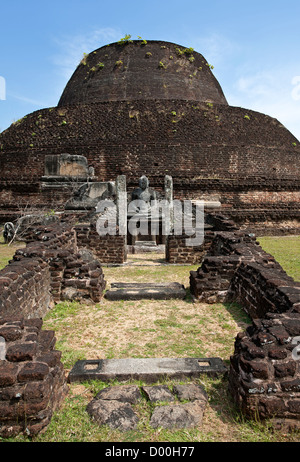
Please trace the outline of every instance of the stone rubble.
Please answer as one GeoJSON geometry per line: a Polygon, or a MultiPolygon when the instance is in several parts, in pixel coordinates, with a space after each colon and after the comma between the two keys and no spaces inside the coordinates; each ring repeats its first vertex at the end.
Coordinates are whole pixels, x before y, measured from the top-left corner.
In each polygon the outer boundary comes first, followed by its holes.
{"type": "Polygon", "coordinates": [[[195,384],[175,385],[172,392],[166,385],[144,386],[140,388],[137,386],[120,386],[108,387],[100,391],[87,406],[86,410],[92,419],[100,425],[107,425],[112,429],[117,429],[120,431],[134,430],[138,428],[139,418],[137,412],[133,409],[133,405],[143,400],[143,392],[150,403],[163,403],[165,404],[155,406],[148,424],[154,428],[163,427],[161,428],[169,429],[199,427],[202,422],[203,416],[208,400],[206,393],[201,386],[195,384]],[[180,401],[188,401],[190,402],[181,403],[180,401]],[[176,395],[180,399],[176,401],[176,395]]]}

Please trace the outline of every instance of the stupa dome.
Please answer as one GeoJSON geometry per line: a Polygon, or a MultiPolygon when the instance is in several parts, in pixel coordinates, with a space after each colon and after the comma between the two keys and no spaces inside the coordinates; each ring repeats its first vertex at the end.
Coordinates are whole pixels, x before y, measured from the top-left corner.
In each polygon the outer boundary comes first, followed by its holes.
{"type": "Polygon", "coordinates": [[[58,105],[63,106],[81,103],[85,104],[97,102],[115,101],[150,100],[191,100],[200,102],[207,101],[218,104],[227,104],[226,100],[221,87],[211,71],[211,66],[201,54],[196,52],[191,48],[186,48],[172,43],[159,41],[148,41],[146,45],[143,41],[133,41],[129,43],[113,43],[98,49],[84,56],[65,88],[58,105]]]}

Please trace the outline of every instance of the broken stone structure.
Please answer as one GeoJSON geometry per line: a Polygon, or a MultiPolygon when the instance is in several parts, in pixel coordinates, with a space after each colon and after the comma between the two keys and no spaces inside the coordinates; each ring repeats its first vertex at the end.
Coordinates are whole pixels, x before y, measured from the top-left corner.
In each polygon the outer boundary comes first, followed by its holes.
{"type": "MultiPolygon", "coordinates": [[[[24,431],[30,434],[38,432],[49,423],[53,411],[59,404],[66,391],[66,379],[61,369],[59,352],[55,351],[54,333],[40,332],[43,317],[53,303],[62,300],[101,301],[105,284],[102,268],[94,253],[87,234],[80,240],[81,225],[74,227],[62,221],[48,226],[29,229],[27,235],[28,243],[26,247],[17,251],[13,259],[0,273],[0,411],[1,435],[8,436],[24,431]],[[26,409],[30,409],[30,420],[22,410],[26,399],[26,409]],[[51,382],[57,372],[57,381],[51,382]],[[48,339],[45,344],[41,344],[43,338],[48,339]]],[[[299,312],[300,285],[287,275],[273,257],[262,250],[253,234],[238,230],[233,222],[219,214],[207,217],[211,227],[203,244],[202,255],[195,249],[197,256],[203,262],[198,270],[190,273],[190,291],[196,302],[214,303],[220,301],[237,301],[252,318],[253,324],[237,336],[229,370],[229,390],[242,412],[251,417],[275,419],[276,424],[284,428],[297,426],[300,418],[299,405],[299,389],[300,377],[298,347],[300,336],[299,312]]],[[[88,372],[95,379],[106,374],[121,374],[127,381],[134,373],[134,366],[138,375],[147,378],[137,358],[127,371],[128,360],[123,369],[117,361],[116,367],[107,360],[86,361],[94,367],[85,371],[85,361],[75,367],[69,377],[70,381],[82,380],[88,372]]],[[[158,374],[170,374],[172,369],[174,375],[197,376],[202,373],[226,373],[224,365],[217,362],[217,358],[207,358],[203,367],[201,359],[183,359],[183,367],[172,358],[159,360],[167,367],[167,372],[158,364],[158,374]]],[[[168,408],[156,412],[163,414],[156,417],[168,423],[168,408]]],[[[148,372],[155,382],[157,373],[153,365],[148,372]]],[[[189,412],[201,412],[201,407],[189,406],[189,412]]],[[[98,248],[108,243],[98,236],[98,248]]],[[[119,412],[114,403],[106,412],[119,412]]],[[[99,413],[99,402],[95,402],[92,410],[99,413]]],[[[183,414],[187,415],[188,409],[182,409],[183,414]]]]}
{"type": "Polygon", "coordinates": [[[0,273],[0,436],[7,438],[22,432],[30,436],[38,433],[49,424],[53,413],[61,404],[67,392],[67,382],[64,369],[60,359],[62,354],[55,349],[55,331],[42,330],[43,318],[55,302],[63,300],[74,300],[97,303],[101,300],[105,286],[102,267],[92,254],[81,253],[77,246],[75,229],[66,224],[60,223],[47,227],[28,229],[27,238],[30,241],[25,248],[17,250],[12,260],[0,273]]]}
{"type": "Polygon", "coordinates": [[[81,252],[77,244],[75,230],[67,224],[60,223],[46,227],[40,227],[28,230],[27,237],[29,241],[26,247],[17,250],[13,258],[7,266],[0,271],[0,316],[15,316],[21,314],[29,318],[37,316],[44,317],[53,302],[58,302],[62,300],[91,300],[96,303],[101,300],[105,284],[102,267],[94,255],[81,252]]]}
{"type": "Polygon", "coordinates": [[[66,381],[64,368],[61,362],[61,352],[55,349],[56,340],[54,331],[42,329],[43,321],[39,318],[24,318],[22,314],[13,318],[0,316],[0,338],[4,340],[5,354],[0,359],[0,436],[6,438],[12,437],[22,432],[28,436],[34,436],[44,429],[50,422],[54,411],[58,409],[66,396],[68,389],[66,381]]]}
{"type": "Polygon", "coordinates": [[[238,335],[235,341],[235,348],[231,360],[229,375],[229,390],[239,408],[251,418],[272,419],[279,428],[299,428],[300,414],[300,358],[299,354],[300,332],[300,284],[289,277],[275,259],[264,251],[253,236],[237,230],[216,232],[210,247],[199,269],[190,273],[190,289],[195,301],[207,303],[226,302],[238,302],[252,319],[252,325],[238,335]]]}
{"type": "Polygon", "coordinates": [[[150,418],[149,425],[154,428],[162,427],[168,429],[173,429],[199,427],[202,424],[203,414],[207,404],[208,398],[203,388],[198,385],[192,384],[174,386],[172,391],[166,385],[146,386],[140,388],[135,385],[131,386],[129,385],[108,387],[100,391],[87,406],[87,411],[91,418],[100,425],[108,425],[110,428],[125,431],[137,429],[139,417],[133,406],[146,399],[142,395],[142,391],[145,395],[148,402],[162,404],[155,407],[150,418]]]}
{"type": "Polygon", "coordinates": [[[299,167],[300,142],[276,119],[252,110],[229,105],[218,82],[212,72],[212,67],[202,55],[190,48],[168,42],[137,40],[110,44],[92,52],[81,61],[67,85],[56,107],[41,109],[26,116],[0,134],[0,221],[13,222],[21,206],[28,203],[36,206],[50,209],[63,207],[72,196],[72,187],[86,183],[87,176],[92,183],[115,182],[118,175],[126,175],[128,192],[136,188],[136,179],[143,175],[147,176],[152,187],[159,192],[166,174],[173,178],[174,199],[220,201],[225,214],[240,225],[250,225],[254,228],[270,232],[294,232],[299,226],[300,176],[299,167]]]}

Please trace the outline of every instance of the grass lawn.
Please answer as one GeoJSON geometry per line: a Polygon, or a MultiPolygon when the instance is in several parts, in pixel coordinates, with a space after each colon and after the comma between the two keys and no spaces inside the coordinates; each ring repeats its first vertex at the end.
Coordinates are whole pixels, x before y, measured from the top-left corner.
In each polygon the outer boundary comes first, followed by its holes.
{"type": "Polygon", "coordinates": [[[271,237],[260,237],[257,239],[264,250],[273,255],[276,259],[281,265],[285,271],[297,281],[300,281],[300,236],[293,236],[271,237]]]}
{"type": "MultiPolygon", "coordinates": [[[[99,304],[83,305],[65,302],[57,304],[47,315],[44,320],[44,329],[55,330],[57,340],[56,349],[62,351],[62,358],[67,374],[78,359],[143,357],[200,357],[219,356],[228,364],[234,348],[234,340],[238,332],[244,329],[251,321],[237,304],[193,304],[189,295],[186,300],[156,301],[108,301],[104,298],[99,304]]],[[[139,430],[123,433],[105,428],[101,428],[90,420],[85,410],[86,406],[99,390],[110,385],[99,381],[95,381],[78,384],[71,384],[69,393],[60,410],[55,413],[47,430],[33,440],[41,442],[140,442],[251,442],[300,441],[299,434],[287,434],[279,433],[261,422],[245,420],[236,409],[227,392],[227,378],[209,378],[204,376],[194,382],[201,384],[207,391],[209,400],[201,427],[194,429],[172,430],[152,429],[148,423],[154,405],[144,402],[136,406],[136,410],[140,417],[139,430]]],[[[174,281],[189,285],[189,272],[199,266],[182,266],[160,265],[162,256],[155,256],[146,262],[143,256],[131,256],[130,260],[131,264],[125,267],[103,268],[108,287],[113,282],[161,282],[174,281]]],[[[260,238],[261,245],[269,252],[275,255],[284,268],[296,279],[300,281],[299,252],[300,237],[285,238],[260,238]]],[[[14,252],[2,244],[0,248],[0,253],[9,259],[14,252]]],[[[30,441],[25,437],[20,435],[12,441],[30,441]]],[[[176,382],[164,381],[170,388],[176,382]]]]}

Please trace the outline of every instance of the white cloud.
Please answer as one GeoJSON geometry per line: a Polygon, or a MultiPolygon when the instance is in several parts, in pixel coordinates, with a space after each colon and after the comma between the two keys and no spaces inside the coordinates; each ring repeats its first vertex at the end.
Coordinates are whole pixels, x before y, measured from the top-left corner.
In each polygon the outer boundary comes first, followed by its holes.
{"type": "Polygon", "coordinates": [[[59,71],[65,79],[69,79],[82,58],[84,53],[88,53],[106,44],[120,39],[121,35],[120,30],[112,28],[100,28],[87,32],[87,33],[70,36],[57,37],[53,39],[59,50],[57,54],[53,57],[53,61],[59,70],[59,71]]]}
{"type": "Polygon", "coordinates": [[[9,92],[8,95],[10,97],[22,102],[27,103],[31,105],[40,107],[44,104],[42,103],[44,102],[36,100],[31,98],[25,97],[27,96],[18,95],[14,93],[9,92]]]}
{"type": "Polygon", "coordinates": [[[0,100],[6,100],[6,81],[4,77],[0,76],[0,100]]]}
{"type": "Polygon", "coordinates": [[[292,96],[295,101],[299,101],[300,99],[300,76],[294,76],[292,80],[293,89],[292,92],[292,96]]]}
{"type": "Polygon", "coordinates": [[[268,115],[277,119],[300,140],[300,77],[292,76],[290,70],[269,69],[264,71],[259,71],[253,74],[241,75],[238,78],[233,84],[231,88],[231,95],[226,95],[230,105],[239,106],[254,110],[268,115]]]}
{"type": "Polygon", "coordinates": [[[202,54],[209,62],[211,64],[215,66],[222,65],[228,60],[228,58],[236,53],[240,50],[239,44],[235,42],[224,36],[217,33],[212,33],[204,37],[194,37],[193,43],[195,50],[202,54]]]}

